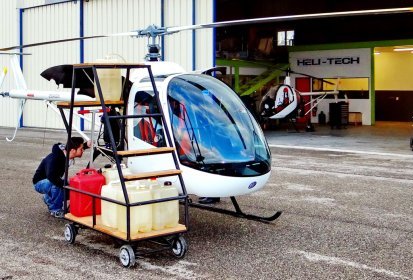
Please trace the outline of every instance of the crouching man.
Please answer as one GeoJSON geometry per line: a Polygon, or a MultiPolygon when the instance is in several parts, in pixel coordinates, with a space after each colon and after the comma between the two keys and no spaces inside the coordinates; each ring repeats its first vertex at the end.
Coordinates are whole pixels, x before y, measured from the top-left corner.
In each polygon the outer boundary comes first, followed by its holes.
{"type": "Polygon", "coordinates": [[[63,208],[64,190],[64,176],[66,160],[67,155],[69,158],[69,165],[73,164],[73,159],[82,157],[84,149],[90,147],[90,140],[85,144],[83,138],[79,137],[71,137],[71,138],[68,144],[69,146],[67,150],[64,144],[58,143],[53,145],[51,153],[42,160],[33,177],[34,189],[41,194],[43,194],[43,202],[46,204],[51,215],[57,218],[62,218],[64,214],[63,208]]]}

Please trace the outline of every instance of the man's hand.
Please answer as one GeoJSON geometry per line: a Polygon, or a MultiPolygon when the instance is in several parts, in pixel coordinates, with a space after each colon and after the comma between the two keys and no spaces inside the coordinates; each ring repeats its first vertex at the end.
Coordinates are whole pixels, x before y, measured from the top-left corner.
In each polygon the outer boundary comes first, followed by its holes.
{"type": "Polygon", "coordinates": [[[92,147],[92,141],[90,140],[89,139],[86,143],[87,147],[90,148],[92,147]]]}
{"type": "Polygon", "coordinates": [[[92,142],[93,141],[89,140],[88,141],[83,143],[83,149],[85,150],[89,148],[91,148],[92,144],[92,142]]]}

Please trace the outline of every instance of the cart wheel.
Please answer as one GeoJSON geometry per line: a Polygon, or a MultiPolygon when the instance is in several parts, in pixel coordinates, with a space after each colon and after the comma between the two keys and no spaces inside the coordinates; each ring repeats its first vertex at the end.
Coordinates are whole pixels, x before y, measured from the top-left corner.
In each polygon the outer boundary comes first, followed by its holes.
{"type": "Polygon", "coordinates": [[[76,227],[72,224],[66,224],[65,226],[64,235],[65,239],[68,243],[72,244],[76,241],[75,240],[77,234],[77,230],[76,227]]]}
{"type": "Polygon", "coordinates": [[[180,237],[174,239],[172,242],[172,252],[175,257],[179,258],[183,258],[185,255],[187,251],[188,247],[186,240],[182,236],[178,236],[180,237]]]}
{"type": "Polygon", "coordinates": [[[129,245],[123,245],[120,249],[119,257],[120,261],[124,267],[130,267],[134,266],[136,261],[135,258],[135,254],[133,248],[129,245]]]}

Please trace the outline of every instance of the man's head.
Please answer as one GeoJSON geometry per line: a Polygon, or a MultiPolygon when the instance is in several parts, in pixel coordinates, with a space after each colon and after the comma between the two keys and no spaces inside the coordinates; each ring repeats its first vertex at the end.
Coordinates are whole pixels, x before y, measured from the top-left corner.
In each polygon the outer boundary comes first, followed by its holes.
{"type": "Polygon", "coordinates": [[[68,143],[69,158],[72,159],[76,158],[77,156],[78,158],[82,157],[84,149],[83,144],[84,141],[82,137],[71,137],[71,138],[68,143]]]}

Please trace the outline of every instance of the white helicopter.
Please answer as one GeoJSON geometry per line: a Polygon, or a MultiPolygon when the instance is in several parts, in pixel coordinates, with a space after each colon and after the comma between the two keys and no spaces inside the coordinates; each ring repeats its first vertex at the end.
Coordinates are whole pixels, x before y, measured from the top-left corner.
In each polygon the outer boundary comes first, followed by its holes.
{"type": "MultiPolygon", "coordinates": [[[[158,38],[180,31],[236,25],[331,17],[410,12],[410,8],[391,9],[326,13],[273,17],[212,23],[178,27],[162,27],[150,26],[145,29],[124,33],[74,38],[31,44],[0,49],[0,51],[5,51],[68,41],[116,36],[148,37],[151,41],[148,46],[149,52],[145,64],[151,67],[163,112],[174,143],[188,194],[206,197],[230,197],[236,212],[218,208],[202,206],[210,210],[261,221],[271,221],[281,216],[281,211],[269,217],[262,217],[243,213],[234,196],[246,195],[262,189],[270,177],[271,171],[271,153],[261,129],[257,122],[234,91],[226,85],[213,77],[203,74],[186,72],[181,66],[171,62],[160,61],[158,38]]],[[[155,117],[147,119],[141,124],[126,120],[125,128],[127,135],[125,150],[132,150],[163,146],[165,137],[161,123],[155,117]]],[[[154,92],[148,73],[139,69],[130,73],[129,81],[131,85],[127,98],[127,112],[131,115],[143,112],[151,113],[153,109],[154,92]]],[[[139,172],[173,168],[173,163],[167,155],[158,155],[152,159],[144,158],[129,158],[127,164],[132,171],[139,172]]],[[[295,110],[298,103],[298,95],[294,93],[289,85],[285,85],[279,92],[290,100],[284,115],[295,110]]],[[[26,94],[14,95],[10,92],[2,95],[24,99],[31,97],[26,94]]],[[[167,177],[179,190],[181,182],[167,177]]],[[[50,101],[50,97],[42,96],[38,98],[50,101]]],[[[46,79],[56,79],[52,75],[46,75],[46,79]]],[[[93,97],[82,96],[88,100],[93,97]]]]}
{"type": "Polygon", "coordinates": [[[291,70],[287,70],[287,75],[283,83],[275,87],[271,87],[261,100],[259,116],[265,119],[275,119],[294,118],[299,115],[306,116],[322,101],[329,95],[333,95],[337,102],[337,97],[339,93],[338,88],[341,79],[337,79],[335,84],[324,79],[318,78],[302,73],[295,73],[301,75],[308,76],[312,78],[331,85],[334,85],[334,89],[329,91],[306,92],[302,92],[292,87],[290,75],[291,70]],[[304,101],[302,97],[312,97],[313,99],[309,101],[304,101]],[[309,104],[310,106],[307,110],[305,109],[309,104]]]}

